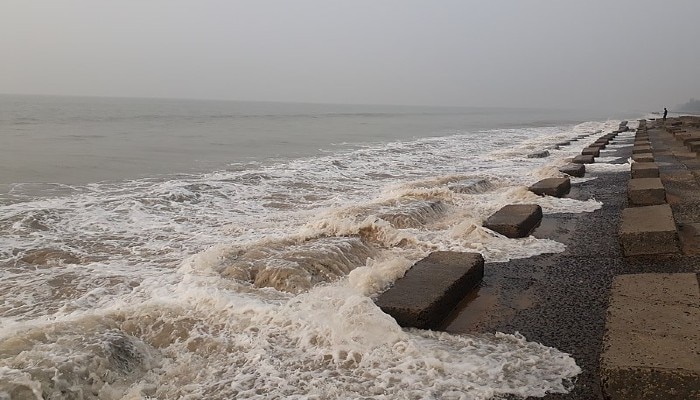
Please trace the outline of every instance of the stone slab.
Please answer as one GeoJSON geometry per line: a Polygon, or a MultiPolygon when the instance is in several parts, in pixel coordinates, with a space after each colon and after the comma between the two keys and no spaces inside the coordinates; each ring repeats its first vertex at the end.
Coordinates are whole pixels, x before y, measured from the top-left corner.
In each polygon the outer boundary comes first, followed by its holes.
{"type": "Polygon", "coordinates": [[[585,165],[581,164],[569,163],[569,164],[562,166],[559,170],[560,172],[576,177],[583,177],[585,174],[585,165]]]}
{"type": "Polygon", "coordinates": [[[468,253],[445,251],[438,251],[419,261],[411,267],[403,277],[396,281],[392,287],[378,297],[376,304],[386,313],[392,316],[400,326],[424,329],[436,328],[466,295],[481,282],[484,272],[484,258],[478,253],[468,253]]]}
{"type": "Polygon", "coordinates": [[[540,222],[542,218],[542,210],[540,206],[535,204],[514,204],[504,206],[486,220],[483,226],[498,233],[510,238],[520,238],[528,236],[532,231],[540,222]]]}
{"type": "Polygon", "coordinates": [[[581,155],[589,155],[594,157],[598,157],[600,153],[600,149],[595,147],[587,147],[582,150],[581,155]]]}
{"type": "Polygon", "coordinates": [[[529,189],[532,192],[538,195],[543,195],[557,197],[561,197],[569,193],[571,187],[571,183],[569,178],[566,177],[562,178],[549,178],[543,179],[530,186],[529,189]]]}
{"type": "Polygon", "coordinates": [[[694,142],[700,140],[700,135],[696,134],[692,134],[685,136],[682,138],[683,144],[687,146],[689,142],[694,142]]]}
{"type": "Polygon", "coordinates": [[[619,233],[619,237],[623,252],[627,256],[651,254],[660,254],[677,253],[679,249],[678,237],[671,209],[668,204],[627,208],[623,209],[619,233]]]}
{"type": "Polygon", "coordinates": [[[692,152],[700,152],[700,139],[699,139],[696,141],[687,142],[686,147],[692,152]]]}
{"type": "Polygon", "coordinates": [[[657,164],[653,162],[633,162],[631,166],[631,176],[633,179],[640,178],[659,178],[659,169],[657,164]]]}
{"type": "Polygon", "coordinates": [[[700,399],[700,332],[698,325],[700,318],[700,298],[697,275],[690,273],[667,274],[666,273],[618,275],[613,279],[606,319],[606,329],[600,361],[602,388],[606,399],[615,400],[632,399],[639,400],[700,399]]]}
{"type": "Polygon", "coordinates": [[[582,164],[589,164],[594,163],[594,156],[592,155],[579,155],[574,157],[572,161],[573,163],[582,164]]]}
{"type": "Polygon", "coordinates": [[[665,190],[660,178],[638,178],[628,180],[628,186],[627,191],[629,204],[636,206],[643,206],[663,204],[666,203],[665,190]]]}
{"type": "Polygon", "coordinates": [[[558,146],[565,146],[570,145],[571,141],[562,141],[555,144],[558,146]]]}
{"type": "Polygon", "coordinates": [[[528,154],[527,157],[528,158],[544,158],[549,156],[550,154],[551,153],[547,150],[542,150],[540,151],[528,154]]]}
{"type": "Polygon", "coordinates": [[[632,156],[632,160],[636,162],[654,162],[654,158],[652,154],[653,153],[642,153],[640,154],[633,154],[632,156]]]}
{"type": "Polygon", "coordinates": [[[634,145],[633,148],[632,152],[633,154],[650,153],[652,152],[652,149],[650,145],[634,145]]]}

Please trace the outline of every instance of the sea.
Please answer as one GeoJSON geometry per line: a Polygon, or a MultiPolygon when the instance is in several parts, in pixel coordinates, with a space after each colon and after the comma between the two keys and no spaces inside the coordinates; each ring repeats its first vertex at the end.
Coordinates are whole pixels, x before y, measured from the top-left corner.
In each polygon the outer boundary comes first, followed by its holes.
{"type": "MultiPolygon", "coordinates": [[[[603,206],[599,201],[534,196],[526,187],[540,179],[558,175],[558,169],[589,143],[579,138],[617,129],[620,116],[574,110],[295,104],[222,101],[2,95],[0,99],[0,399],[482,399],[535,396],[570,390],[580,370],[572,356],[514,333],[453,333],[401,328],[372,301],[417,261],[436,250],[480,252],[493,269],[506,260],[564,251],[562,242],[535,238],[509,239],[481,226],[486,217],[508,203],[538,203],[545,213],[589,213],[603,206]]],[[[606,164],[605,154],[589,170],[620,169],[620,164],[606,164]]]]}

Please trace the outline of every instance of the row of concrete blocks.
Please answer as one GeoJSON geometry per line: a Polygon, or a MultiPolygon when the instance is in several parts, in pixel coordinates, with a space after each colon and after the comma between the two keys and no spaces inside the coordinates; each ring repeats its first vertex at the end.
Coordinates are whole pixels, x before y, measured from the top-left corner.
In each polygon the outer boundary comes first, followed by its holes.
{"type": "Polygon", "coordinates": [[[682,127],[683,121],[673,121],[670,125],[666,127],[666,130],[674,136],[677,140],[682,141],[684,146],[687,147],[690,152],[700,153],[700,135],[697,131],[689,132],[682,127]]]}
{"type": "MultiPolygon", "coordinates": [[[[581,154],[575,157],[572,161],[573,164],[590,164],[595,162],[595,157],[598,157],[600,155],[600,151],[604,149],[616,136],[620,131],[619,129],[611,133],[604,135],[596,140],[596,141],[587,147],[582,150],[581,154]]],[[[625,129],[626,127],[626,120],[625,123],[625,129]]]]}
{"type": "Polygon", "coordinates": [[[671,208],[666,202],[666,195],[664,186],[659,177],[659,167],[654,161],[653,152],[645,122],[641,124],[636,134],[633,149],[633,162],[631,166],[631,178],[627,186],[628,207],[623,210],[619,232],[619,237],[623,252],[627,256],[674,253],[679,252],[679,242],[676,227],[671,208]]]}
{"type": "MultiPolygon", "coordinates": [[[[393,286],[378,297],[376,304],[386,313],[392,316],[400,326],[424,329],[439,329],[440,325],[466,295],[480,284],[484,274],[484,259],[479,253],[438,251],[415,263],[402,278],[398,279],[393,286]]],[[[503,207],[487,219],[483,226],[511,238],[528,236],[542,220],[542,208],[535,204],[512,204],[503,207]]]]}
{"type": "MultiPolygon", "coordinates": [[[[440,251],[431,254],[413,265],[403,277],[397,280],[393,286],[378,297],[376,303],[384,312],[392,316],[401,326],[425,329],[437,329],[458,304],[468,293],[479,285],[484,276],[484,261],[480,253],[471,253],[440,251]]],[[[541,207],[536,204],[511,204],[503,207],[490,216],[484,223],[484,227],[510,238],[520,238],[528,236],[540,223],[543,215],[541,207]]],[[[538,195],[561,197],[569,193],[571,186],[570,177],[543,179],[530,186],[529,190],[538,195]]],[[[583,176],[585,172],[584,164],[570,164],[560,170],[572,176],[583,176]]],[[[556,146],[565,146],[571,142],[558,142],[556,146]]],[[[584,135],[574,140],[583,139],[589,135],[584,135]]]]}
{"type": "MultiPolygon", "coordinates": [[[[614,278],[606,318],[606,331],[600,361],[601,383],[605,398],[613,400],[634,399],[700,399],[700,331],[696,328],[700,317],[700,290],[696,274],[620,274],[614,278]]],[[[634,207],[623,210],[620,238],[626,255],[665,253],[677,251],[677,237],[672,213],[668,203],[659,205],[634,207]]],[[[659,178],[658,167],[653,162],[653,155],[651,162],[633,162],[631,172],[631,182],[641,179],[659,178]]],[[[647,123],[641,119],[635,144],[645,145],[649,142],[646,137],[647,123]]]]}

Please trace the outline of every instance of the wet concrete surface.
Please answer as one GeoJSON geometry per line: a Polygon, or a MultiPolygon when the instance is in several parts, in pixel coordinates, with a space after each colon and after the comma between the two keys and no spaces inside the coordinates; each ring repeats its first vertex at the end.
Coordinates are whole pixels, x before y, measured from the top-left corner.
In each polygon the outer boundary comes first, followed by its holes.
{"type": "MultiPolygon", "coordinates": [[[[501,263],[487,263],[483,280],[478,290],[470,294],[444,322],[442,328],[453,333],[481,332],[486,333],[497,331],[508,333],[519,332],[527,338],[571,354],[582,369],[574,384],[573,390],[567,394],[549,394],[544,399],[603,399],[600,382],[599,361],[602,348],[608,299],[613,276],[621,274],[648,272],[695,272],[700,270],[700,255],[677,255],[624,257],[618,239],[618,231],[621,213],[627,205],[626,187],[631,175],[628,169],[623,172],[585,173],[597,179],[573,184],[568,197],[582,200],[595,199],[603,203],[602,208],[591,213],[569,214],[546,214],[532,236],[555,240],[568,246],[563,253],[549,254],[501,263]]],[[[616,150],[615,156],[621,157],[614,163],[624,163],[632,154],[631,140],[629,145],[616,150]]]]}

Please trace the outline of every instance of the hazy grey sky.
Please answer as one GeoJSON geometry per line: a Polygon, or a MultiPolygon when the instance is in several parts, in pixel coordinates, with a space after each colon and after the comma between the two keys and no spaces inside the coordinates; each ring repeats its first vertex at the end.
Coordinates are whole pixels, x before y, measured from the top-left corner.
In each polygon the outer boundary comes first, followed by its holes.
{"type": "Polygon", "coordinates": [[[616,110],[656,110],[700,96],[700,0],[482,0],[478,1],[346,0],[252,0],[246,1],[180,0],[1,0],[0,5],[0,93],[197,98],[334,103],[610,108],[616,110]]]}

